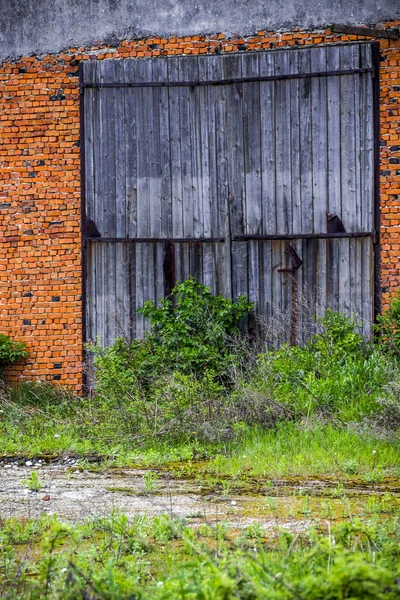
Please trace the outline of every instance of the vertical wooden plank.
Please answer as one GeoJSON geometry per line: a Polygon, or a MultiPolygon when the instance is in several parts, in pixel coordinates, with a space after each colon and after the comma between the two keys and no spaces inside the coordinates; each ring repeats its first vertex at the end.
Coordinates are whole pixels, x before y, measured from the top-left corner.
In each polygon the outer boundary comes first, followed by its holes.
{"type": "MultiPolygon", "coordinates": [[[[126,131],[125,100],[127,91],[123,88],[116,88],[113,99],[114,103],[112,109],[115,116],[114,145],[115,179],[115,228],[114,235],[117,237],[127,237],[127,217],[126,162],[126,144],[127,140],[126,131]]],[[[124,79],[124,72],[117,77],[119,80],[124,79]]]]}
{"type": "MultiPolygon", "coordinates": [[[[200,163],[199,167],[200,171],[200,193],[202,224],[202,229],[204,237],[210,237],[218,231],[211,226],[217,227],[218,223],[211,223],[211,204],[213,200],[211,192],[210,171],[209,126],[209,115],[212,109],[208,101],[208,86],[199,86],[197,95],[198,107],[197,121],[198,125],[200,163]]],[[[207,77],[206,64],[204,60],[199,62],[199,78],[204,81],[207,77]]]]}
{"type": "Polygon", "coordinates": [[[190,273],[198,282],[203,283],[203,243],[189,243],[191,244],[186,244],[189,248],[189,253],[190,273]]]}
{"type": "MultiPolygon", "coordinates": [[[[259,234],[262,229],[262,212],[261,169],[261,138],[260,133],[261,129],[260,116],[260,85],[258,81],[253,83],[244,83],[242,87],[243,91],[243,125],[244,147],[245,191],[246,191],[244,211],[245,225],[245,233],[252,234],[259,234]]],[[[257,53],[242,56],[242,73],[243,77],[257,77],[259,74],[259,57],[257,53]]]]}
{"type": "MultiPolygon", "coordinates": [[[[313,198],[312,175],[312,114],[311,91],[311,79],[304,78],[299,80],[298,84],[299,94],[299,106],[300,112],[299,116],[300,136],[300,152],[301,202],[302,210],[301,229],[303,233],[313,233],[314,229],[314,209],[313,198]]],[[[299,70],[303,73],[307,73],[311,71],[311,49],[302,49],[299,53],[299,70]]]]}
{"type": "Polygon", "coordinates": [[[143,337],[145,330],[145,322],[143,316],[137,312],[139,308],[143,307],[145,300],[145,272],[149,265],[143,263],[145,262],[143,248],[144,244],[140,243],[136,243],[135,246],[136,251],[135,278],[135,304],[136,314],[135,312],[136,337],[139,338],[143,337]]]}
{"type": "Polygon", "coordinates": [[[84,147],[85,151],[85,208],[86,216],[93,220],[94,218],[94,205],[95,201],[94,190],[94,181],[95,177],[94,164],[94,142],[96,133],[94,130],[94,121],[96,113],[96,104],[97,98],[95,89],[90,88],[85,88],[84,117],[85,141],[84,147]]]}
{"type": "MultiPolygon", "coordinates": [[[[160,191],[161,197],[161,237],[173,237],[172,212],[172,192],[171,188],[172,182],[171,157],[170,136],[170,121],[169,88],[161,88],[158,93],[159,103],[160,137],[159,136],[160,152],[160,167],[161,187],[160,191]]],[[[166,61],[162,61],[159,77],[168,81],[168,66],[166,61]]]]}
{"type": "MultiPolygon", "coordinates": [[[[363,205],[361,226],[364,231],[374,231],[378,225],[375,221],[375,196],[374,191],[375,187],[374,150],[374,100],[373,79],[371,73],[360,74],[360,138],[361,194],[363,205]]],[[[361,275],[362,287],[361,291],[362,311],[364,326],[364,334],[369,340],[373,332],[374,308],[374,252],[373,239],[364,239],[362,245],[362,266],[361,275]]],[[[363,44],[360,48],[362,66],[373,67],[372,50],[372,45],[363,44]]]]}
{"type": "Polygon", "coordinates": [[[209,286],[211,290],[215,295],[217,274],[215,255],[216,247],[215,249],[216,244],[204,243],[203,246],[203,279],[204,285],[209,286]]]}
{"type": "MultiPolygon", "coordinates": [[[[190,86],[183,86],[178,88],[179,100],[179,120],[181,177],[182,181],[183,237],[194,238],[194,207],[192,149],[194,142],[192,139],[193,130],[192,132],[191,111],[191,105],[194,101],[194,89],[190,86]]],[[[179,81],[189,81],[193,78],[196,79],[196,75],[195,64],[191,61],[184,60],[179,60],[179,68],[178,73],[179,81]]]]}
{"type": "MultiPolygon", "coordinates": [[[[316,269],[318,248],[319,240],[303,240],[303,251],[302,256],[303,264],[301,269],[303,278],[302,291],[308,305],[307,312],[315,317],[317,310],[317,295],[318,291],[317,286],[317,273],[316,269]]],[[[303,329],[301,341],[303,344],[313,331],[303,329]]]]}
{"type": "Polygon", "coordinates": [[[260,261],[261,263],[260,268],[262,272],[262,279],[263,283],[262,288],[263,300],[259,299],[261,304],[260,311],[261,323],[265,325],[266,321],[271,318],[273,311],[273,291],[272,278],[274,274],[273,267],[273,258],[272,243],[269,241],[260,243],[260,261]]]}
{"type": "MultiPolygon", "coordinates": [[[[137,233],[138,237],[151,237],[152,207],[152,201],[150,188],[151,170],[151,150],[150,141],[152,133],[151,113],[153,108],[152,103],[152,95],[149,95],[147,88],[139,88],[136,98],[137,151],[137,233]]],[[[135,66],[135,80],[139,82],[151,80],[152,74],[152,62],[147,60],[139,61],[135,66]]],[[[142,248],[142,252],[147,253],[147,248],[142,248]]]]}
{"type": "MultiPolygon", "coordinates": [[[[283,234],[287,233],[291,233],[292,221],[291,210],[292,193],[291,172],[291,156],[290,135],[289,137],[291,115],[290,114],[290,80],[277,80],[275,83],[275,116],[276,152],[275,156],[276,164],[276,192],[277,214],[277,222],[278,232],[283,234]]],[[[289,60],[288,53],[277,53],[275,61],[275,74],[287,73],[289,68],[288,64],[289,60]]]]}
{"type": "Polygon", "coordinates": [[[165,285],[164,276],[164,243],[154,243],[154,300],[158,306],[160,301],[164,298],[165,285]]]}
{"type": "MultiPolygon", "coordinates": [[[[340,76],[341,138],[341,183],[342,205],[342,220],[347,231],[355,231],[356,223],[357,192],[356,173],[355,169],[356,157],[354,108],[355,84],[355,75],[340,76]]],[[[355,267],[353,254],[351,250],[351,242],[344,239],[340,245],[340,277],[339,282],[341,297],[339,303],[340,310],[351,313],[351,285],[355,267]]],[[[358,67],[358,57],[355,46],[351,45],[340,47],[340,69],[353,68],[358,67]]]]}
{"type": "MultiPolygon", "coordinates": [[[[374,177],[375,173],[374,166],[374,118],[373,95],[373,81],[371,73],[360,74],[360,155],[359,159],[361,172],[360,185],[362,207],[361,226],[363,231],[372,231],[376,229],[375,218],[374,177]]],[[[361,295],[363,324],[364,335],[369,339],[372,333],[372,325],[374,317],[374,255],[372,239],[364,239],[362,245],[362,261],[361,278],[362,284],[361,295]]],[[[364,44],[360,46],[361,62],[362,67],[372,67],[372,45],[364,44]]]]}
{"type": "Polygon", "coordinates": [[[181,249],[181,263],[182,281],[185,281],[191,275],[192,275],[190,268],[191,267],[190,260],[190,244],[188,243],[182,243],[181,245],[180,243],[181,249]]]}
{"type": "Polygon", "coordinates": [[[248,242],[232,242],[232,280],[233,298],[236,298],[241,295],[249,297],[248,278],[248,242]]]}
{"type": "MultiPolygon", "coordinates": [[[[340,77],[329,77],[327,81],[327,96],[328,100],[327,111],[328,177],[327,189],[328,195],[328,212],[342,218],[341,170],[340,114],[340,77]]],[[[339,244],[334,240],[328,242],[327,247],[327,305],[333,310],[337,311],[339,308],[339,267],[340,265],[339,244]]],[[[327,52],[327,67],[328,71],[340,70],[340,48],[332,46],[327,52]]]]}
{"type": "Polygon", "coordinates": [[[136,268],[137,244],[127,244],[128,260],[128,272],[127,276],[129,281],[129,315],[130,333],[132,338],[140,337],[137,334],[137,308],[136,285],[136,268]]]}
{"type": "MultiPolygon", "coordinates": [[[[260,82],[260,135],[262,206],[262,234],[277,234],[278,230],[277,221],[276,180],[276,138],[275,134],[276,128],[275,85],[273,81],[260,82]]],[[[265,328],[268,320],[272,318],[273,310],[273,283],[275,276],[272,266],[273,251],[271,242],[260,242],[258,247],[259,251],[259,313],[261,321],[261,329],[265,328]]],[[[259,54],[259,75],[267,76],[275,74],[275,59],[272,51],[259,54]]]]}
{"type": "MultiPolygon", "coordinates": [[[[151,195],[151,181],[154,168],[152,153],[152,142],[154,122],[153,117],[153,93],[146,88],[139,88],[136,98],[137,132],[137,170],[138,174],[137,201],[137,237],[151,237],[154,222],[160,222],[161,215],[159,210],[157,215],[153,214],[153,199],[151,195]]],[[[142,243],[136,254],[136,268],[137,272],[136,285],[136,303],[137,309],[141,308],[147,300],[154,300],[154,244],[142,243]]],[[[138,61],[135,67],[135,81],[152,81],[153,61],[144,60],[138,61]]],[[[149,323],[138,313],[136,321],[137,336],[142,337],[149,328],[149,323]]],[[[158,202],[156,207],[160,209],[158,202]]]]}
{"type": "MultiPolygon", "coordinates": [[[[261,122],[260,99],[260,82],[242,84],[243,99],[242,103],[243,119],[243,145],[245,180],[244,186],[245,194],[243,210],[244,216],[244,233],[256,235],[262,232],[263,227],[262,214],[263,205],[262,201],[261,122]]],[[[247,292],[240,291],[240,294],[246,293],[250,301],[254,303],[255,311],[259,308],[260,281],[258,245],[256,241],[251,241],[247,244],[240,244],[241,253],[236,255],[238,268],[242,278],[247,277],[247,292]],[[247,275],[244,271],[247,257],[247,275]]],[[[255,53],[247,56],[242,56],[242,77],[256,77],[260,74],[259,55],[255,53]]],[[[254,323],[248,325],[253,329],[254,323]]]]}
{"type": "MultiPolygon", "coordinates": [[[[244,214],[245,180],[244,137],[244,121],[249,118],[245,114],[249,107],[245,107],[243,99],[247,85],[238,83],[228,87],[226,98],[226,112],[225,129],[226,147],[229,157],[227,164],[228,198],[230,217],[229,215],[231,235],[233,236],[245,233],[244,214]]],[[[243,76],[242,69],[242,62],[238,56],[225,56],[223,64],[224,68],[223,75],[224,79],[239,78],[243,76]]]]}
{"type": "Polygon", "coordinates": [[[101,187],[100,174],[102,169],[101,158],[101,154],[98,140],[103,138],[103,119],[102,119],[104,99],[98,90],[94,90],[93,97],[93,138],[94,142],[92,146],[93,152],[93,205],[90,212],[91,213],[86,215],[91,218],[95,223],[101,235],[104,235],[103,221],[102,216],[103,215],[102,206],[101,187]]]}
{"type": "Polygon", "coordinates": [[[116,286],[116,248],[117,244],[109,242],[107,250],[105,265],[105,271],[106,275],[105,280],[105,304],[106,326],[106,344],[107,346],[111,345],[117,336],[117,323],[118,307],[117,303],[118,293],[116,286]]]}
{"type": "MultiPolygon", "coordinates": [[[[313,228],[316,233],[326,231],[328,204],[328,191],[327,180],[328,166],[327,162],[328,154],[327,129],[327,79],[323,77],[316,77],[311,79],[312,113],[312,163],[313,185],[313,207],[314,223],[313,228]]],[[[322,239],[318,246],[316,270],[317,268],[317,284],[317,317],[323,317],[326,311],[327,293],[327,261],[326,242],[322,239]]],[[[326,47],[314,49],[311,53],[311,67],[313,71],[322,72],[327,70],[326,47]]]]}
{"type": "MultiPolygon", "coordinates": [[[[342,208],[343,214],[342,219],[347,231],[355,231],[357,224],[357,195],[356,172],[355,166],[356,160],[354,103],[355,93],[355,81],[359,74],[345,75],[340,77],[341,88],[340,92],[341,112],[341,167],[342,195],[343,201],[342,208]]],[[[340,69],[346,69],[357,68],[359,63],[358,52],[358,46],[349,45],[340,47],[340,69]]]]}
{"type": "MultiPolygon", "coordinates": [[[[191,165],[189,182],[191,179],[191,201],[193,205],[193,238],[204,237],[203,206],[204,201],[202,196],[203,186],[203,152],[201,144],[204,128],[199,117],[203,108],[204,96],[200,87],[191,87],[189,97],[189,110],[191,165]]],[[[198,61],[195,61],[193,67],[187,72],[187,76],[196,80],[199,78],[199,70],[198,61]]],[[[208,174],[206,174],[206,179],[208,178],[208,174]]]]}
{"type": "MultiPolygon", "coordinates": [[[[137,118],[137,109],[136,111],[138,90],[134,88],[129,88],[124,90],[125,102],[125,142],[124,146],[126,170],[125,190],[126,196],[126,231],[127,237],[133,238],[137,236],[137,190],[138,186],[137,179],[137,173],[138,159],[137,155],[138,147],[137,118]]],[[[135,61],[124,60],[124,77],[126,82],[134,80],[134,70],[131,64],[135,61]]]]}
{"type": "MultiPolygon", "coordinates": [[[[215,197],[211,192],[211,187],[215,182],[211,183],[210,166],[210,161],[215,163],[216,157],[210,158],[209,136],[214,134],[209,131],[209,118],[212,108],[209,104],[208,99],[208,86],[199,86],[197,90],[198,113],[197,118],[199,149],[199,209],[201,217],[202,229],[204,237],[210,237],[218,231],[218,222],[212,222],[212,210],[217,210],[212,208],[212,204],[215,203],[215,197]]],[[[216,271],[212,244],[204,244],[203,249],[203,280],[205,285],[210,286],[214,291],[215,285],[216,271]]],[[[203,57],[198,64],[198,75],[201,80],[206,80],[207,76],[207,62],[203,57]]]]}
{"type": "MultiPolygon", "coordinates": [[[[98,141],[100,153],[100,163],[101,169],[98,174],[99,182],[99,198],[101,198],[101,207],[103,232],[100,230],[105,237],[115,237],[116,233],[116,164],[115,155],[116,151],[115,138],[116,116],[115,114],[116,92],[115,88],[102,88],[97,91],[103,98],[103,109],[101,117],[103,122],[102,127],[102,136],[98,141]]],[[[112,81],[114,78],[115,66],[114,61],[106,61],[100,64],[100,81],[112,81]]]]}
{"type": "MultiPolygon", "coordinates": [[[[275,157],[276,153],[275,122],[275,85],[273,81],[264,81],[260,83],[260,117],[261,121],[260,130],[261,139],[260,143],[261,159],[262,206],[262,234],[277,234],[276,179],[276,168],[275,157]]],[[[273,52],[260,53],[259,62],[260,75],[267,76],[273,76],[275,73],[275,61],[273,52]]]]}
{"type": "MultiPolygon", "coordinates": [[[[260,300],[261,286],[264,285],[264,277],[261,276],[260,269],[259,244],[257,241],[253,240],[248,242],[247,247],[247,267],[248,271],[247,275],[248,285],[248,289],[247,293],[249,301],[254,302],[254,309],[257,314],[260,309],[260,300]]],[[[254,330],[254,319],[250,319],[249,326],[254,330]]]]}
{"type": "Polygon", "coordinates": [[[287,246],[287,242],[278,240],[271,242],[272,270],[271,268],[272,278],[272,312],[271,316],[273,325],[272,337],[271,341],[273,346],[276,347],[289,340],[289,325],[287,324],[288,314],[287,280],[288,274],[280,270],[288,267],[288,261],[285,252],[287,246]],[[286,322],[287,326],[284,330],[282,327],[282,321],[286,322]]]}
{"type": "MultiPolygon", "coordinates": [[[[354,144],[355,154],[354,158],[355,182],[355,213],[353,222],[356,231],[361,231],[363,218],[364,206],[365,201],[362,197],[361,180],[361,166],[360,162],[361,152],[361,131],[360,114],[361,110],[360,83],[360,75],[354,76],[354,95],[353,99],[354,105],[353,111],[354,117],[354,144]]],[[[350,245],[350,267],[351,271],[350,286],[352,312],[360,323],[363,319],[362,308],[362,256],[361,254],[362,246],[359,239],[353,239],[350,245]]],[[[360,45],[355,48],[355,59],[357,67],[360,67],[360,45]]]]}
{"type": "Polygon", "coordinates": [[[184,279],[183,266],[183,262],[181,254],[182,244],[176,243],[174,244],[175,260],[175,267],[176,279],[176,283],[180,283],[185,280],[184,279]]]}
{"type": "MultiPolygon", "coordinates": [[[[180,113],[180,90],[176,87],[168,87],[169,105],[169,120],[170,142],[170,161],[171,183],[172,207],[172,233],[173,237],[183,237],[184,233],[183,214],[183,199],[182,176],[181,153],[181,139],[180,124],[181,120],[180,113]]],[[[172,59],[168,63],[168,76],[170,81],[178,81],[179,77],[178,62],[172,59]]]]}
{"type": "MultiPolygon", "coordinates": [[[[276,183],[275,192],[277,232],[280,234],[291,233],[292,223],[292,213],[291,154],[290,125],[290,82],[286,80],[276,80],[275,85],[274,119],[275,125],[275,179],[276,183]]],[[[272,291],[273,308],[274,314],[286,314],[288,310],[287,277],[279,270],[286,267],[286,256],[284,251],[289,243],[275,242],[272,244],[273,256],[272,291]]],[[[289,58],[287,53],[280,52],[274,55],[275,63],[274,69],[276,75],[288,73],[289,67],[289,58]]],[[[278,335],[278,343],[283,342],[278,335]]]]}
{"type": "MultiPolygon", "coordinates": [[[[373,79],[371,73],[364,73],[359,75],[360,87],[359,110],[358,108],[360,132],[360,148],[359,163],[361,172],[360,177],[361,181],[360,184],[361,200],[363,204],[361,220],[361,226],[363,231],[371,231],[375,228],[374,217],[374,145],[373,90],[373,79]]],[[[360,46],[361,60],[361,65],[368,67],[372,67],[372,47],[368,44],[363,44],[360,46]]]]}
{"type": "MultiPolygon", "coordinates": [[[[301,187],[300,158],[300,114],[299,91],[299,80],[294,79],[288,82],[288,86],[290,95],[290,122],[287,134],[290,139],[290,149],[291,155],[290,159],[291,169],[291,222],[290,231],[296,234],[301,232],[302,224],[301,187]]],[[[289,74],[295,74],[299,72],[299,51],[288,52],[289,59],[288,66],[289,74]]]]}
{"type": "Polygon", "coordinates": [[[96,279],[95,258],[93,244],[89,242],[87,246],[86,256],[87,262],[87,267],[86,271],[87,275],[86,284],[86,328],[87,326],[86,337],[87,341],[95,340],[96,336],[96,316],[97,312],[96,307],[97,298],[96,291],[96,279]]]}
{"type": "Polygon", "coordinates": [[[350,299],[350,243],[349,239],[341,239],[339,242],[339,255],[340,259],[339,280],[339,287],[340,291],[339,298],[339,311],[349,313],[351,312],[350,299]]]}
{"type": "Polygon", "coordinates": [[[115,263],[114,267],[115,275],[115,300],[114,302],[116,315],[115,330],[116,337],[122,337],[127,340],[130,340],[132,335],[130,321],[130,288],[129,265],[129,252],[127,243],[118,243],[113,245],[115,254],[115,263]]]}
{"type": "MultiPolygon", "coordinates": [[[[229,151],[227,147],[225,133],[229,91],[228,86],[224,85],[218,86],[209,86],[208,94],[210,106],[214,106],[209,117],[210,178],[215,177],[216,188],[212,188],[215,193],[212,214],[212,218],[217,220],[218,226],[217,230],[223,231],[226,242],[221,247],[222,259],[223,263],[218,271],[219,281],[216,285],[220,293],[226,297],[232,297],[232,273],[230,243],[231,236],[230,225],[230,215],[228,197],[229,193],[228,182],[228,169],[229,151]]],[[[216,56],[212,56],[207,64],[207,74],[210,79],[223,79],[223,66],[216,56]]]]}
{"type": "MultiPolygon", "coordinates": [[[[148,120],[149,126],[147,131],[149,152],[148,160],[149,176],[150,227],[149,228],[151,237],[161,237],[163,220],[162,193],[161,154],[161,126],[160,103],[160,96],[162,88],[153,87],[146,90],[145,99],[148,105],[148,120]]],[[[164,62],[154,58],[149,60],[151,63],[151,73],[152,81],[161,81],[166,79],[166,73],[162,69],[164,62]]]]}
{"type": "Polygon", "coordinates": [[[100,342],[104,347],[107,343],[106,316],[106,294],[107,264],[108,244],[98,244],[98,260],[97,271],[99,275],[98,282],[99,280],[98,292],[99,292],[97,309],[98,311],[98,334],[100,342]]]}
{"type": "Polygon", "coordinates": [[[373,333],[374,307],[373,299],[374,295],[374,275],[373,252],[373,242],[372,238],[364,238],[362,246],[362,297],[363,310],[362,310],[364,327],[363,325],[365,338],[370,339],[373,333]]]}

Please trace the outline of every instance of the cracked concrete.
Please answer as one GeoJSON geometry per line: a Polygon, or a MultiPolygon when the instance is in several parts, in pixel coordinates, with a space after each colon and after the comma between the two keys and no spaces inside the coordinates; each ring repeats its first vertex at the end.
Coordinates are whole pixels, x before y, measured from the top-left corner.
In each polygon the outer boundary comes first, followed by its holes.
{"type": "Polygon", "coordinates": [[[400,489],[397,481],[383,485],[367,485],[359,483],[348,483],[344,496],[332,494],[334,483],[329,480],[316,479],[291,481],[259,482],[253,489],[251,483],[244,488],[231,488],[228,480],[225,487],[208,485],[204,486],[194,479],[175,479],[167,470],[149,471],[137,469],[111,469],[101,472],[91,472],[70,464],[41,465],[36,462],[29,465],[6,464],[0,466],[0,518],[38,518],[44,514],[56,514],[60,520],[70,522],[82,521],[92,517],[104,517],[117,510],[126,514],[130,519],[139,514],[151,516],[167,513],[186,520],[193,524],[224,522],[228,525],[238,529],[257,522],[262,528],[275,531],[281,527],[296,531],[302,531],[318,520],[323,522],[326,510],[334,520],[346,518],[350,509],[353,514],[360,514],[371,496],[386,497],[389,493],[396,506],[400,506],[400,489]],[[29,490],[26,483],[34,469],[39,476],[43,487],[37,492],[29,490]]]}

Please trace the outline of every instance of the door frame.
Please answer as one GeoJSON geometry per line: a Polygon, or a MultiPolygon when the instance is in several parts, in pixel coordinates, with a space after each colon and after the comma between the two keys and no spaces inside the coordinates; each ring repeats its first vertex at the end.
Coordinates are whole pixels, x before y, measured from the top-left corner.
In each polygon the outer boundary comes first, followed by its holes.
{"type": "MultiPolygon", "coordinates": [[[[380,102],[380,82],[379,71],[380,67],[379,52],[379,42],[352,42],[350,43],[341,43],[327,44],[327,46],[340,46],[367,43],[371,45],[372,53],[373,71],[372,75],[373,97],[373,142],[374,180],[373,201],[374,205],[373,272],[373,314],[375,323],[381,310],[381,279],[380,248],[380,102]]],[[[80,168],[81,206],[80,210],[81,222],[81,263],[82,291],[81,298],[82,348],[83,384],[85,389],[87,383],[84,365],[87,357],[85,346],[87,339],[87,324],[86,320],[87,298],[87,244],[85,236],[86,210],[86,197],[85,190],[86,184],[85,153],[85,98],[84,63],[82,60],[79,65],[79,93],[80,115],[80,168]]],[[[265,50],[257,52],[273,52],[276,50],[265,50]]],[[[286,48],[278,48],[283,51],[286,48]]]]}

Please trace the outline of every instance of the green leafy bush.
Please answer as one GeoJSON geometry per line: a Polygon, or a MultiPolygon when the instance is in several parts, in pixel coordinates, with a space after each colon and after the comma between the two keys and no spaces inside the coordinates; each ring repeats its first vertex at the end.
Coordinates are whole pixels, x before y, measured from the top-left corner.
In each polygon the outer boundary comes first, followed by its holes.
{"type": "Polygon", "coordinates": [[[396,295],[392,298],[388,309],[378,316],[378,322],[375,329],[378,336],[378,341],[387,353],[395,357],[400,357],[400,291],[398,291],[396,295]]]}
{"type": "Polygon", "coordinates": [[[156,371],[167,368],[176,369],[182,372],[198,374],[210,369],[218,375],[225,375],[237,357],[237,346],[232,343],[233,339],[238,337],[239,333],[238,325],[241,319],[249,313],[253,306],[243,295],[234,302],[223,297],[213,295],[209,288],[191,278],[172,289],[172,296],[160,302],[160,307],[156,307],[150,300],[138,311],[150,322],[152,329],[147,339],[153,351],[154,360],[152,364],[156,371]]]}
{"type": "Polygon", "coordinates": [[[271,399],[280,407],[288,407],[294,416],[309,416],[316,412],[322,413],[326,418],[334,416],[343,420],[359,419],[380,410],[378,399],[383,386],[391,376],[393,368],[388,360],[379,350],[371,345],[365,345],[361,336],[357,331],[357,325],[351,318],[328,310],[325,318],[318,320],[319,332],[303,347],[291,347],[286,344],[275,351],[267,351],[259,356],[256,370],[252,374],[245,387],[249,396],[251,390],[258,394],[262,392],[268,403],[271,399]]]}
{"type": "Polygon", "coordinates": [[[151,323],[151,329],[143,339],[130,342],[120,338],[110,347],[103,350],[98,343],[87,346],[93,354],[96,373],[96,395],[108,416],[108,426],[112,427],[113,420],[117,421],[120,427],[135,437],[145,435],[167,435],[179,438],[196,430],[198,436],[211,440],[229,437],[231,431],[229,418],[226,423],[220,418],[213,428],[212,423],[215,416],[225,414],[228,397],[226,389],[233,386],[233,370],[241,364],[246,346],[239,329],[240,320],[248,314],[252,307],[245,297],[239,297],[235,302],[212,294],[209,288],[190,278],[174,288],[170,297],[161,301],[159,307],[149,300],[139,312],[151,323]]]}
{"type": "Polygon", "coordinates": [[[210,370],[218,378],[229,379],[229,369],[239,361],[244,346],[240,336],[239,321],[248,314],[253,305],[243,296],[238,298],[235,302],[212,294],[209,288],[190,278],[174,288],[171,296],[161,301],[159,307],[149,300],[139,311],[151,323],[151,330],[143,339],[130,342],[120,338],[109,348],[103,349],[97,344],[88,345],[89,350],[94,354],[97,382],[97,391],[103,396],[113,397],[132,393],[136,389],[142,389],[167,373],[176,372],[184,374],[194,374],[199,378],[210,370]]]}
{"type": "Polygon", "coordinates": [[[28,356],[25,346],[24,342],[16,342],[11,338],[4,334],[0,334],[0,367],[15,362],[28,356]]]}

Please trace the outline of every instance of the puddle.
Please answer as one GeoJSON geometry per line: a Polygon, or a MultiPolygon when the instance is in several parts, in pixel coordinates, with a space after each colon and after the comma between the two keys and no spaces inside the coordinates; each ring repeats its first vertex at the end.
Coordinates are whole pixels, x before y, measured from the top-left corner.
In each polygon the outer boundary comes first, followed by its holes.
{"type": "Polygon", "coordinates": [[[22,466],[14,465],[0,466],[0,517],[38,518],[43,514],[57,514],[60,519],[69,522],[81,521],[89,517],[109,515],[113,510],[120,510],[130,518],[135,515],[144,513],[150,516],[166,513],[185,519],[194,524],[225,522],[233,527],[241,528],[257,522],[264,529],[288,528],[292,531],[301,531],[316,523],[321,524],[357,516],[376,515],[383,517],[392,515],[400,509],[400,481],[392,480],[381,484],[369,485],[359,482],[346,483],[344,487],[335,481],[323,478],[267,481],[258,480],[241,482],[227,481],[216,484],[198,484],[195,479],[177,478],[164,470],[116,469],[97,473],[76,470],[70,465],[48,465],[22,466]],[[43,482],[43,488],[38,492],[32,492],[20,481],[29,479],[33,468],[43,482]]]}

